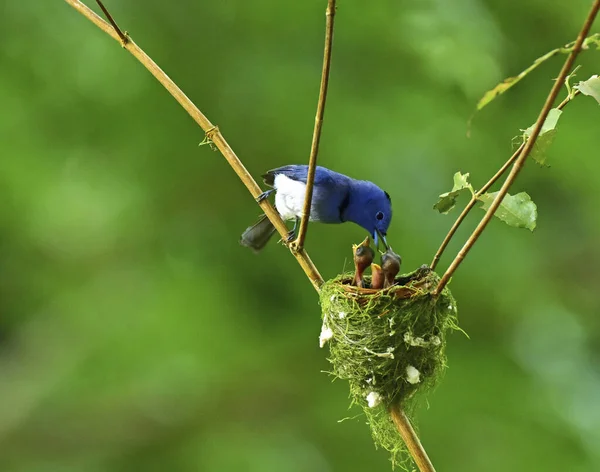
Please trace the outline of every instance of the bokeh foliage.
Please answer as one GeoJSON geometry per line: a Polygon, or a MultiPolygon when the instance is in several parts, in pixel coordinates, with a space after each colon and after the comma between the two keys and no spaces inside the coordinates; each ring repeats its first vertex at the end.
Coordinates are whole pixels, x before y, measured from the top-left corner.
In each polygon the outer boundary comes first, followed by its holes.
{"type": "MultiPolygon", "coordinates": [[[[204,135],[156,81],[126,52],[62,1],[48,2],[7,2],[0,8],[0,130],[3,148],[0,173],[1,276],[0,297],[0,470],[8,472],[69,471],[276,471],[389,470],[387,455],[374,449],[360,411],[348,410],[347,386],[326,376],[326,352],[317,346],[321,322],[317,296],[287,251],[273,242],[259,257],[238,245],[239,235],[260,211],[220,155],[199,144],[204,135]]],[[[527,190],[539,208],[536,232],[516,231],[495,219],[450,284],[460,308],[461,325],[472,338],[455,335],[448,339],[448,373],[419,416],[422,439],[439,470],[485,471],[587,471],[600,469],[599,270],[600,214],[597,210],[600,171],[597,102],[577,99],[564,111],[544,169],[530,161],[510,193],[527,190]]],[[[330,88],[319,163],[353,176],[374,180],[391,194],[395,213],[388,237],[407,271],[429,262],[453,219],[430,209],[457,171],[469,172],[477,189],[512,153],[511,138],[533,123],[562,59],[550,60],[475,116],[469,140],[465,126],[481,95],[506,77],[517,74],[538,57],[573,40],[589,7],[589,1],[560,2],[467,0],[382,1],[369,3],[339,2],[330,88]]],[[[219,128],[254,175],[281,164],[307,162],[321,65],[325,1],[228,0],[172,3],[128,0],[107,4],[122,27],[152,56],[219,128]]],[[[326,279],[350,267],[351,245],[365,237],[358,226],[314,226],[308,230],[307,248],[326,279]]],[[[458,250],[481,212],[473,212],[451,245],[439,268],[458,250]]],[[[600,71],[599,54],[583,53],[577,81],[600,71]]]]}

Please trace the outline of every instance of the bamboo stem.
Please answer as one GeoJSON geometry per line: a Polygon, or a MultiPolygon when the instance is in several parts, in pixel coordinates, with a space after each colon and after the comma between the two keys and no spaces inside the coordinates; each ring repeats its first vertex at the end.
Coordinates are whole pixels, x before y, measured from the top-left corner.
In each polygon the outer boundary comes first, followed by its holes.
{"type": "Polygon", "coordinates": [[[334,27],[334,21],[336,9],[336,0],[328,0],[326,12],[326,29],[323,65],[318,102],[310,154],[305,197],[301,222],[297,238],[293,244],[294,250],[303,250],[310,215],[318,152],[325,109],[328,87],[334,27]]]}

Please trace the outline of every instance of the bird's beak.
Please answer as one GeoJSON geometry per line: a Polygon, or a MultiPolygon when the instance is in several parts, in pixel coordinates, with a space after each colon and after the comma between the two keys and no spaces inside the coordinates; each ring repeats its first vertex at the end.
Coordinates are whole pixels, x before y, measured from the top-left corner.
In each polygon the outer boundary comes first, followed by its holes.
{"type": "Polygon", "coordinates": [[[377,250],[378,248],[380,239],[385,249],[388,251],[389,247],[387,243],[386,236],[382,234],[379,230],[375,229],[374,239],[374,243],[377,250]]]}

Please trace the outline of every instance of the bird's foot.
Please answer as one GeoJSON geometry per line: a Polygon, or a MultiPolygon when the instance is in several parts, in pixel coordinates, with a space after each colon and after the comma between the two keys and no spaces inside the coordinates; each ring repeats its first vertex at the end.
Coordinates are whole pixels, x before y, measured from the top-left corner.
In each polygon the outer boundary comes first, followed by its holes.
{"type": "Polygon", "coordinates": [[[259,203],[268,198],[275,190],[276,189],[270,189],[263,192],[255,199],[257,203],[259,203]]]}
{"type": "Polygon", "coordinates": [[[303,249],[300,245],[297,236],[297,230],[300,225],[300,218],[296,217],[294,225],[291,231],[290,230],[286,239],[288,246],[292,251],[296,253],[301,251],[303,249]]]}
{"type": "Polygon", "coordinates": [[[280,239],[280,242],[284,243],[289,248],[293,250],[295,250],[296,242],[296,234],[294,228],[287,233],[287,236],[280,239]]]}
{"type": "Polygon", "coordinates": [[[299,248],[298,240],[295,229],[292,229],[288,234],[287,238],[286,239],[286,244],[287,242],[289,248],[295,253],[300,252],[302,248],[300,246],[299,248]]]}

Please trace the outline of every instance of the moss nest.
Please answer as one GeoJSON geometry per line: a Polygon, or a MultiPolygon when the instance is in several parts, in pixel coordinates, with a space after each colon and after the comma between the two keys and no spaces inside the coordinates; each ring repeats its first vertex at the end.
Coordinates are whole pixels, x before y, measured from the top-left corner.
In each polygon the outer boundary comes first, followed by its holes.
{"type": "Polygon", "coordinates": [[[394,286],[382,290],[364,289],[351,285],[352,274],[343,274],[325,283],[320,290],[323,324],[321,336],[321,346],[328,343],[330,351],[329,360],[333,367],[332,375],[349,381],[352,403],[360,405],[364,409],[376,446],[383,447],[391,453],[392,464],[407,464],[408,456],[405,452],[404,445],[389,415],[389,406],[399,405],[410,417],[421,398],[437,384],[446,367],[446,334],[449,329],[458,329],[456,303],[447,287],[436,299],[433,294],[440,277],[425,266],[415,271],[396,278],[394,286]]]}

